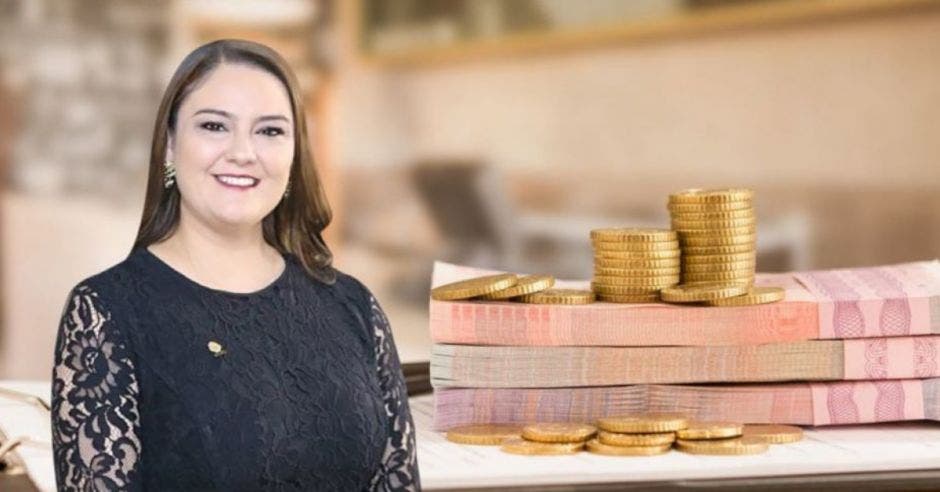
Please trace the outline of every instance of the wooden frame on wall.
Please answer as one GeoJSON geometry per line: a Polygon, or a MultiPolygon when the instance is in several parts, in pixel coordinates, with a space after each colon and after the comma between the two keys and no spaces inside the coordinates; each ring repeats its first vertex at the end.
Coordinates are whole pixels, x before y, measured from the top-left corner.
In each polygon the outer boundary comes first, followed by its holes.
{"type": "Polygon", "coordinates": [[[367,25],[367,2],[376,0],[350,0],[354,3],[353,30],[357,54],[364,63],[383,67],[417,67],[486,59],[511,57],[670,38],[761,26],[781,25],[788,23],[836,19],[940,7],[940,0],[738,0],[730,2],[716,1],[717,6],[704,7],[645,18],[607,21],[583,27],[509,33],[483,38],[458,39],[445,43],[417,43],[414,47],[381,51],[369,47],[373,33],[367,25]]]}

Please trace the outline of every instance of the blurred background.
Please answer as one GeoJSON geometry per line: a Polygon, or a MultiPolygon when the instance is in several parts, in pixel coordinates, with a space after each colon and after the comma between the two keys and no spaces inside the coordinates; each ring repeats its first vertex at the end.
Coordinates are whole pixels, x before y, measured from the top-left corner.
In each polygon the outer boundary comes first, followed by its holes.
{"type": "Polygon", "coordinates": [[[669,226],[665,205],[668,193],[691,187],[747,186],[757,191],[759,271],[874,265],[940,257],[940,2],[924,0],[326,0],[215,1],[145,0],[0,0],[0,379],[49,379],[58,321],[69,291],[77,282],[122,260],[128,254],[140,219],[153,122],[162,92],[178,62],[197,45],[219,38],[247,38],[268,44],[288,58],[302,81],[315,154],[337,217],[326,233],[339,268],[361,279],[376,295],[389,315],[402,359],[411,363],[428,359],[427,297],[433,260],[584,280],[591,275],[590,229],[605,226],[669,226]]]}

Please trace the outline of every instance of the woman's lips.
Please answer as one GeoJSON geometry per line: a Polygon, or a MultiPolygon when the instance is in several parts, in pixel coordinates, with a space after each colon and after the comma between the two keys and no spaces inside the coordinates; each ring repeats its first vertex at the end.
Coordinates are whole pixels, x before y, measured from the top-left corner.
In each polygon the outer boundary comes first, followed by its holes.
{"type": "Polygon", "coordinates": [[[214,175],[217,182],[226,188],[242,190],[250,189],[256,186],[260,180],[251,176],[237,175],[214,175]]]}

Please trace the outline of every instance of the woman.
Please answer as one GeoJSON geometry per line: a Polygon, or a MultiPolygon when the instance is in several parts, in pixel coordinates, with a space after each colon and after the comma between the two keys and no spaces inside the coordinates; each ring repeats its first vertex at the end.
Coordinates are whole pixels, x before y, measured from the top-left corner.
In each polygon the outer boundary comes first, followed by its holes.
{"type": "Polygon", "coordinates": [[[352,277],[333,268],[331,252],[320,236],[332,217],[311,157],[296,78],[280,55],[262,45],[242,40],[220,40],[201,46],[185,58],[171,80],[157,113],[143,216],[133,249],[124,261],[77,284],[66,301],[56,343],[52,395],[52,424],[55,467],[60,490],[420,490],[414,430],[398,358],[386,316],[368,289],[352,277]]]}

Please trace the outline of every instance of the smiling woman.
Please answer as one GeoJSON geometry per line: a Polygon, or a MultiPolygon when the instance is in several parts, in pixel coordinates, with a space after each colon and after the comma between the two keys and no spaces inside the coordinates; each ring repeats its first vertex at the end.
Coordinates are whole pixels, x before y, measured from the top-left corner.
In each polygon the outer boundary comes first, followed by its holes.
{"type": "Polygon", "coordinates": [[[356,279],[332,267],[332,254],[320,235],[332,217],[311,156],[296,78],[279,54],[262,45],[242,40],[219,40],[200,47],[185,58],[169,83],[157,115],[143,216],[134,246],[126,260],[75,285],[63,310],[54,354],[52,420],[56,475],[60,490],[420,490],[414,429],[397,352],[386,315],[368,288],[356,279]]]}

